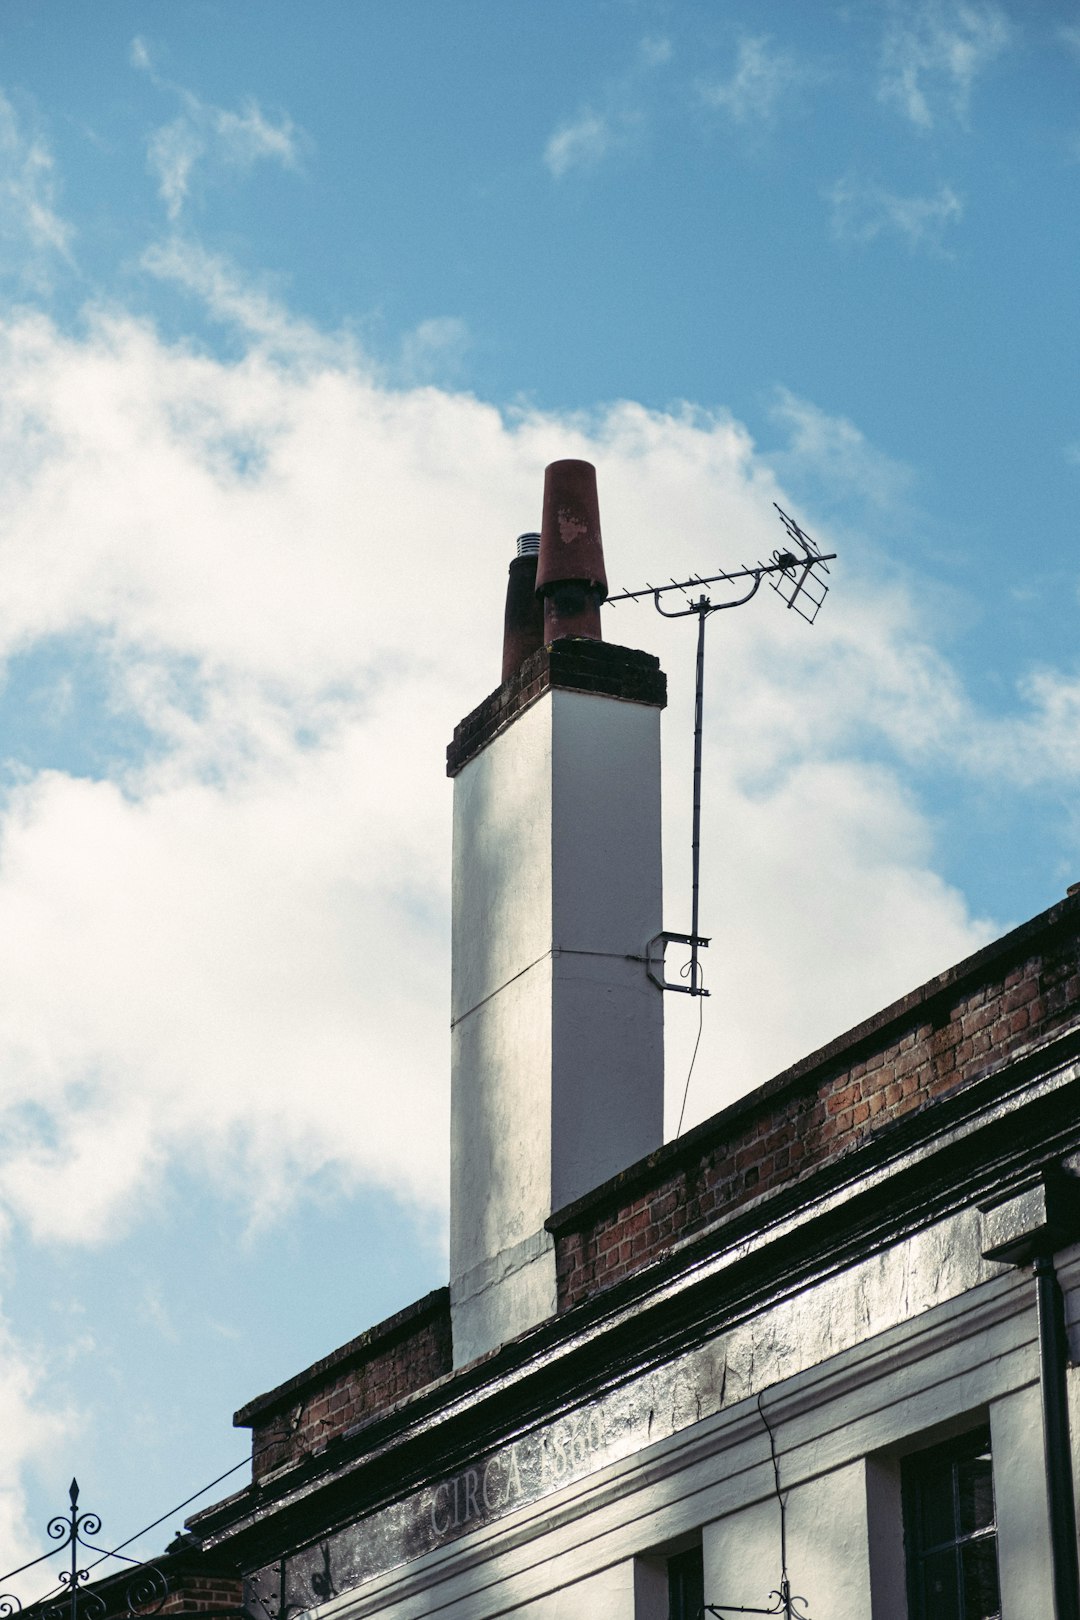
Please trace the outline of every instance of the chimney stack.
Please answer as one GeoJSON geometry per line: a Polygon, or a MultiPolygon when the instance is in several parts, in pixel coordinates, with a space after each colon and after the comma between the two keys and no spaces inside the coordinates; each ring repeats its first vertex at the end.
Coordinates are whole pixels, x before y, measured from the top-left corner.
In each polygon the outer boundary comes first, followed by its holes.
{"type": "Polygon", "coordinates": [[[601,641],[598,608],[606,592],[594,468],[566,460],[548,467],[536,591],[543,596],[546,644],[527,650],[535,633],[514,576],[526,574],[527,554],[511,563],[503,684],[457,727],[447,757],[454,783],[452,1038],[451,1299],[455,1365],[462,1365],[553,1315],[557,1307],[554,1244],[545,1224],[552,1213],[660,1145],[663,1120],[663,997],[646,975],[645,946],[661,930],[660,715],[667,687],[655,657],[601,641]]]}

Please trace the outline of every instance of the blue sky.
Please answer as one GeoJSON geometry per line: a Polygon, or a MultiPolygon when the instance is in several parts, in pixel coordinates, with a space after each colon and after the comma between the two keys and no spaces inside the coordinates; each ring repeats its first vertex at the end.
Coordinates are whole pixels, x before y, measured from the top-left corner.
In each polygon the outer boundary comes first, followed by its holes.
{"type": "MultiPolygon", "coordinates": [[[[933,0],[389,4],[7,3],[0,14],[0,979],[0,1420],[0,1544],[4,1569],[35,1553],[73,1471],[119,1541],[245,1455],[231,1410],[445,1278],[449,809],[441,752],[454,724],[496,681],[505,565],[517,531],[537,526],[544,463],[565,454],[596,461],[610,574],[625,585],[765,555],[780,541],[774,499],[839,555],[832,594],[812,631],[767,598],[710,628],[703,914],[713,988],[686,1116],[694,1121],[1059,895],[1080,875],[1077,501],[1080,467],[1075,304],[1080,170],[1080,7],[1048,0],[933,0]]],[[[644,608],[608,609],[606,635],[660,652],[672,685],[665,737],[667,925],[685,928],[691,639],[644,608]]],[[[691,1008],[668,1008],[669,1117],[673,1129],[696,1027],[691,1008]]]]}

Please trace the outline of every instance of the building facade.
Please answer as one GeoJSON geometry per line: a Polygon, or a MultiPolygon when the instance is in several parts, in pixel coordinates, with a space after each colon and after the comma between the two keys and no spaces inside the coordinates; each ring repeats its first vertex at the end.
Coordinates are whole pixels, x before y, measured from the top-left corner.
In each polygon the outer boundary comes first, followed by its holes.
{"type": "Polygon", "coordinates": [[[448,759],[455,786],[451,1282],[238,1411],[253,1440],[251,1484],[189,1521],[186,1548],[240,1575],[251,1620],[494,1620],[687,1620],[703,1611],[791,1613],[826,1620],[1076,1620],[1077,1379],[1069,1358],[1080,1328],[1080,892],[911,993],[673,1143],[661,1143],[663,994],[650,967],[661,930],[659,728],[665,682],[654,658],[597,640],[604,581],[594,486],[577,462],[550,468],[537,576],[513,585],[529,623],[510,605],[503,684],[457,728],[448,759]]]}

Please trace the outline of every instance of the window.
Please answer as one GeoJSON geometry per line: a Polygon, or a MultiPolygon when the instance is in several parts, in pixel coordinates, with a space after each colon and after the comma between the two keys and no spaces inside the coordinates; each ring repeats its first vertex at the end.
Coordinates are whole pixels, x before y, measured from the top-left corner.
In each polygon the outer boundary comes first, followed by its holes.
{"type": "Polygon", "coordinates": [[[998,1620],[1000,1613],[996,1527],[989,1429],[984,1428],[905,1459],[901,1467],[908,1590],[911,1620],[998,1620]]]}
{"type": "Polygon", "coordinates": [[[670,1620],[699,1620],[704,1604],[703,1554],[701,1544],[668,1559],[668,1599],[670,1620]]]}

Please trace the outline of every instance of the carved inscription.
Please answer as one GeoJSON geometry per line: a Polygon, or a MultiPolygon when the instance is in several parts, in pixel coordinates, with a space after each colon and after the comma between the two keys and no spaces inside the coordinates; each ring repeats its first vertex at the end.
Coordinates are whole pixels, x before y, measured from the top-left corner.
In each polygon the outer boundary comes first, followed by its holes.
{"type": "MultiPolygon", "coordinates": [[[[746,1393],[724,1356],[713,1347],[702,1347],[607,1394],[591,1406],[565,1415],[485,1456],[452,1475],[331,1534],[324,1545],[297,1551],[286,1560],[286,1606],[302,1611],[318,1606],[329,1573],[338,1592],[350,1591],[374,1575],[410,1561],[586,1477],[725,1403],[746,1393]]],[[[276,1568],[260,1574],[277,1579],[276,1568]]]]}
{"type": "Polygon", "coordinates": [[[591,1405],[501,1447],[432,1486],[424,1486],[332,1532],[329,1536],[250,1576],[253,1593],[273,1594],[278,1616],[316,1608],[334,1594],[352,1591],[373,1577],[408,1564],[474,1530],[742,1402],[809,1367],[821,1365],[840,1352],[994,1275],[989,1263],[982,1261],[977,1211],[943,1230],[932,1229],[884,1257],[876,1256],[854,1271],[831,1277],[755,1318],[736,1324],[717,1337],[606,1391],[591,1405]]]}
{"type": "Polygon", "coordinates": [[[439,1542],[474,1525],[506,1513],[520,1503],[538,1498],[596,1467],[606,1442],[601,1414],[595,1409],[556,1421],[540,1434],[517,1441],[437,1485],[430,1493],[429,1522],[434,1537],[439,1542]]]}

